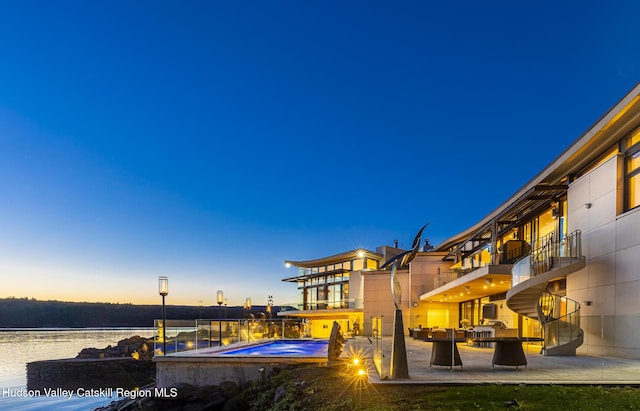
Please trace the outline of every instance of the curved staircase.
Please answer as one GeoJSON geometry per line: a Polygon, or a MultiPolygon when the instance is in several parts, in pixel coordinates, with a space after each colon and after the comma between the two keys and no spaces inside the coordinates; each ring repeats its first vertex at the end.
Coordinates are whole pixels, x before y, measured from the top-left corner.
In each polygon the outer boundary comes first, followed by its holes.
{"type": "Polygon", "coordinates": [[[527,317],[540,321],[544,331],[544,345],[543,350],[546,355],[552,355],[575,356],[576,348],[583,344],[583,333],[580,327],[580,303],[566,297],[551,293],[547,288],[549,283],[556,280],[565,278],[569,274],[585,267],[585,259],[581,252],[581,234],[578,230],[559,241],[555,241],[552,234],[541,242],[541,246],[533,250],[526,256],[515,263],[512,269],[512,288],[507,292],[506,303],[511,310],[527,317]]]}

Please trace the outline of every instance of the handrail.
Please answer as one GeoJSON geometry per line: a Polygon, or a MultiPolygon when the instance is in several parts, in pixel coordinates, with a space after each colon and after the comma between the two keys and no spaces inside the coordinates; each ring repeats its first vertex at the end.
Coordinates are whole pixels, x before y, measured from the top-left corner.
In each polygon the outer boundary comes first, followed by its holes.
{"type": "Polygon", "coordinates": [[[553,232],[541,238],[537,243],[537,247],[531,250],[531,275],[533,276],[544,273],[551,270],[552,268],[556,268],[573,263],[582,257],[581,234],[580,229],[575,231],[561,239],[556,239],[553,232]]]}
{"type": "Polygon", "coordinates": [[[545,335],[545,349],[556,347],[570,343],[579,338],[581,334],[580,319],[580,303],[567,297],[551,293],[547,288],[540,299],[539,309],[542,314],[541,321],[545,335]]]}

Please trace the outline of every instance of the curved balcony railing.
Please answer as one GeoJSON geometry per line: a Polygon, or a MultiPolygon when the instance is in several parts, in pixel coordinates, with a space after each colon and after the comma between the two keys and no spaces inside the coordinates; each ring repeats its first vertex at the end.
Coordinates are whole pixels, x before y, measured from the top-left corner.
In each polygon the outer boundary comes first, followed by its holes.
{"type": "Polygon", "coordinates": [[[557,348],[566,347],[575,354],[575,349],[572,345],[581,346],[583,332],[580,325],[580,303],[567,297],[557,295],[546,290],[540,299],[541,321],[544,330],[545,340],[545,344],[544,348],[548,354],[557,348]]]}
{"type": "Polygon", "coordinates": [[[544,237],[538,242],[538,246],[534,249],[526,256],[516,262],[512,269],[512,287],[517,285],[537,275],[542,274],[551,270],[564,267],[575,263],[583,258],[581,242],[581,230],[576,230],[560,240],[555,239],[553,233],[544,237]]]}

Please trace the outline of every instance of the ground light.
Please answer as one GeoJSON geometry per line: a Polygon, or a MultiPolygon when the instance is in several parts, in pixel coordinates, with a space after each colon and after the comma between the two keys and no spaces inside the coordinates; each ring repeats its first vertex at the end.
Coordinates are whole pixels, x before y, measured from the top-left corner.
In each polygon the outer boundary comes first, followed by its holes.
{"type": "Polygon", "coordinates": [[[367,368],[361,351],[351,351],[348,357],[349,361],[347,363],[347,367],[350,368],[350,374],[354,375],[355,377],[359,377],[368,376],[367,368]]]}

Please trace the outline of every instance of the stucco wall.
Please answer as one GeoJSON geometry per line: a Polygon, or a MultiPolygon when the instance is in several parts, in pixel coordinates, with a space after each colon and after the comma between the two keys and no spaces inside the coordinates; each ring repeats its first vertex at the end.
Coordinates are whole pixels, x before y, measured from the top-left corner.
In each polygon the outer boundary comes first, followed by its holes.
{"type": "MultiPolygon", "coordinates": [[[[391,290],[391,270],[381,270],[379,271],[363,272],[364,284],[365,289],[364,298],[364,327],[363,331],[364,335],[371,336],[371,317],[377,317],[384,316],[383,325],[383,335],[391,335],[393,330],[393,323],[395,308],[392,297],[391,290]]],[[[407,329],[409,322],[409,311],[408,309],[410,300],[408,270],[399,270],[397,275],[402,289],[402,302],[401,307],[403,311],[403,323],[407,329]]]]}
{"type": "Polygon", "coordinates": [[[439,272],[446,273],[451,265],[451,261],[441,261],[449,253],[443,252],[428,252],[426,253],[419,253],[411,263],[410,269],[411,273],[410,280],[410,302],[408,327],[415,328],[420,325],[425,328],[438,327],[458,327],[458,304],[442,303],[430,303],[420,300],[421,295],[434,289],[435,287],[435,279],[439,272]]]}
{"type": "Polygon", "coordinates": [[[581,303],[581,326],[585,333],[585,342],[578,352],[600,355],[609,355],[640,359],[640,346],[638,340],[640,330],[640,209],[617,216],[619,183],[618,178],[618,158],[613,158],[571,184],[568,191],[568,231],[572,232],[577,229],[582,231],[583,254],[588,258],[585,268],[567,276],[567,296],[581,303]]]}

